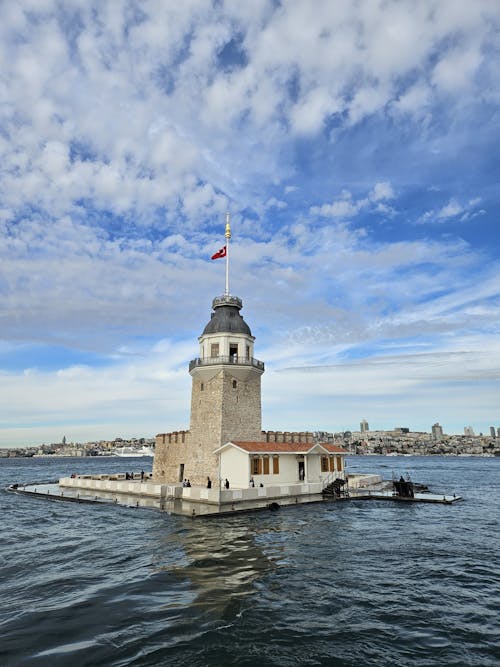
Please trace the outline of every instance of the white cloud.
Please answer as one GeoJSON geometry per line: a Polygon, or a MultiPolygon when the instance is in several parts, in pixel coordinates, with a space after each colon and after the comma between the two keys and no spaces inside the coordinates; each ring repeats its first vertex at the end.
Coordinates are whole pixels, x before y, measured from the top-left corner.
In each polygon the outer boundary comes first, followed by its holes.
{"type": "Polygon", "coordinates": [[[484,214],[484,210],[477,210],[477,206],[481,202],[481,198],[476,197],[461,205],[455,198],[451,198],[448,203],[439,209],[433,209],[426,212],[416,221],[420,224],[425,223],[442,223],[459,217],[461,223],[479,215],[484,214]]]}
{"type": "Polygon", "coordinates": [[[351,218],[363,211],[372,210],[387,214],[392,212],[391,208],[381,202],[394,199],[395,195],[390,182],[380,182],[375,184],[372,190],[367,193],[366,197],[354,200],[351,191],[343,190],[339,199],[330,204],[324,204],[320,206],[313,206],[310,210],[311,214],[323,217],[341,218],[351,218]]]}
{"type": "Polygon", "coordinates": [[[465,51],[458,49],[447,54],[439,61],[434,69],[432,80],[433,84],[439,88],[447,92],[453,92],[469,86],[471,81],[482,61],[482,56],[478,48],[465,51]]]}
{"type": "MultiPolygon", "coordinates": [[[[172,338],[174,354],[195,342],[211,297],[224,288],[224,265],[207,261],[222,239],[224,210],[234,211],[234,291],[248,296],[249,321],[259,329],[264,351],[278,367],[296,360],[313,365],[385,336],[397,339],[419,333],[438,339],[454,330],[468,331],[482,312],[495,324],[495,267],[480,251],[451,237],[434,241],[430,224],[425,229],[428,239],[405,238],[405,197],[417,199],[431,178],[440,184],[440,204],[420,203],[419,222],[467,221],[492,209],[490,200],[463,190],[455,194],[446,174],[438,179],[442,159],[455,160],[478,141],[478,129],[495,121],[483,110],[495,103],[497,6],[488,0],[460,4],[450,0],[397,3],[257,0],[251,3],[164,2],[145,0],[136,15],[126,3],[81,0],[63,4],[54,0],[4,0],[0,25],[0,126],[0,235],[2,330],[7,345],[40,343],[108,355],[105,368],[62,367],[59,375],[34,369],[24,376],[6,374],[0,388],[6,399],[12,385],[17,420],[32,412],[42,420],[47,406],[42,387],[49,386],[61,407],[50,418],[84,420],[86,411],[115,424],[127,418],[121,406],[143,401],[142,425],[154,392],[138,375],[154,377],[155,351],[144,351],[152,365],[122,362],[121,352],[137,337],[172,338]],[[385,237],[349,226],[350,220],[370,212],[387,221],[385,237]],[[472,299],[478,279],[489,288],[472,299]],[[396,217],[398,239],[390,240],[396,217]],[[91,387],[102,386],[92,399],[91,387]]],[[[178,383],[176,368],[158,382],[178,383]]]]}

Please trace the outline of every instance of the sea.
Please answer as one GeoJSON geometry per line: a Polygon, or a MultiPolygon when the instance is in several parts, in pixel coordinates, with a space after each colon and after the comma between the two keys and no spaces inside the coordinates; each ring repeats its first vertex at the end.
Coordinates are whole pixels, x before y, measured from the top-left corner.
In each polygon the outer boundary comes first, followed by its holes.
{"type": "Polygon", "coordinates": [[[82,504],[35,498],[4,491],[8,484],[51,481],[73,473],[151,471],[152,459],[84,458],[0,458],[0,666],[225,666],[277,666],[498,667],[500,663],[500,458],[448,457],[348,457],[350,472],[382,473],[385,478],[409,474],[414,482],[427,484],[432,491],[461,495],[464,500],[451,505],[402,503],[373,500],[326,502],[208,518],[189,518],[155,510],[104,504],[82,504]]]}

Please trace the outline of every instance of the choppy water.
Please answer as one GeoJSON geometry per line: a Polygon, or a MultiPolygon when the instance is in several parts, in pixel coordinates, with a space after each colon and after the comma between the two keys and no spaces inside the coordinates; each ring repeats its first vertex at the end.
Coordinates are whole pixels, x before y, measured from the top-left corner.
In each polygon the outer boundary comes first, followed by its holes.
{"type": "MultiPolygon", "coordinates": [[[[445,666],[496,666],[500,664],[500,459],[355,457],[349,460],[351,471],[383,472],[387,477],[409,471],[415,481],[429,483],[433,489],[465,495],[466,501],[450,506],[363,501],[314,504],[261,513],[195,520],[148,510],[49,501],[0,492],[0,665],[60,666],[131,665],[218,665],[445,666]]],[[[149,469],[152,459],[123,460],[107,459],[0,459],[0,488],[10,483],[51,480],[75,471],[81,473],[149,469]]]]}

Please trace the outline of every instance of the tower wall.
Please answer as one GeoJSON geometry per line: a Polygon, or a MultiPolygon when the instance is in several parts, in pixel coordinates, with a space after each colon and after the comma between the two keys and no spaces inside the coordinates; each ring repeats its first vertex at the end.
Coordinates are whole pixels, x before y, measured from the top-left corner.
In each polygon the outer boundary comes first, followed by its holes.
{"type": "MultiPolygon", "coordinates": [[[[183,480],[180,479],[181,464],[184,464],[185,468],[189,454],[189,432],[184,430],[160,434],[156,436],[154,461],[153,464],[153,479],[163,483],[177,483],[183,480]]],[[[185,473],[182,477],[188,477],[185,473]]]]}
{"type": "Polygon", "coordinates": [[[193,374],[191,408],[191,417],[189,443],[191,483],[195,478],[195,483],[204,483],[208,474],[214,482],[219,478],[218,456],[213,453],[214,449],[231,440],[262,441],[261,420],[261,372],[247,372],[245,379],[238,378],[229,367],[222,367],[212,378],[208,379],[193,374]]]}

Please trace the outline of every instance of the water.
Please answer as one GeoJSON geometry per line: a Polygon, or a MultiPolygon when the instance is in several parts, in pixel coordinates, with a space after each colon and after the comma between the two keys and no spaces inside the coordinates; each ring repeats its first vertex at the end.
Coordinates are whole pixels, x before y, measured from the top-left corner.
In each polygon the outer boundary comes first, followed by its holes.
{"type": "MultiPolygon", "coordinates": [[[[498,666],[500,662],[498,623],[500,608],[500,458],[354,457],[348,460],[351,471],[383,472],[387,478],[409,471],[414,481],[431,484],[432,489],[463,495],[467,500],[451,506],[364,501],[313,504],[260,513],[194,520],[149,510],[103,505],[84,505],[43,500],[1,492],[0,593],[0,664],[50,666],[255,665],[404,666],[498,666]]],[[[75,472],[82,473],[151,469],[152,459],[0,459],[0,488],[12,482],[47,481],[75,472]]]]}

